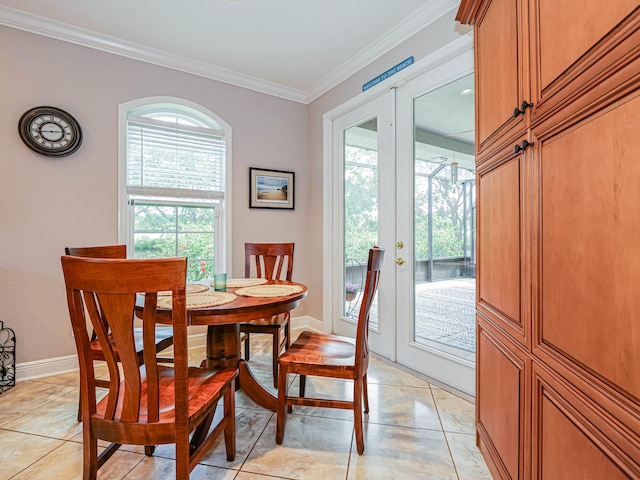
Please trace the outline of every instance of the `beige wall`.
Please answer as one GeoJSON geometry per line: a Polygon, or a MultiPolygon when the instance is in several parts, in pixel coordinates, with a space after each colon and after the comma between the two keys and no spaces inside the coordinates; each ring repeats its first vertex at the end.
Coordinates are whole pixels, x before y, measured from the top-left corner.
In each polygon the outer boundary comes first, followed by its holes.
{"type": "Polygon", "coordinates": [[[363,84],[411,55],[417,61],[470,30],[454,23],[454,10],[307,106],[226,84],[0,26],[0,193],[4,205],[0,212],[0,320],[16,331],[18,364],[76,354],[69,323],[59,258],[66,246],[109,244],[117,242],[117,111],[120,103],[150,96],[173,96],[193,101],[216,113],[233,128],[232,245],[233,249],[232,274],[243,276],[243,246],[244,241],[296,242],[295,279],[309,285],[309,294],[294,314],[322,319],[322,115],[360,93],[363,84]],[[72,113],[83,126],[84,142],[77,154],[61,159],[49,159],[31,152],[19,139],[16,122],[24,111],[38,105],[54,105],[72,113]],[[289,170],[296,172],[296,211],[249,210],[248,206],[248,167],[252,166],[289,170]]]}
{"type": "MultiPolygon", "coordinates": [[[[309,276],[305,259],[310,256],[307,239],[308,183],[307,106],[191,75],[4,27],[0,27],[0,190],[2,205],[0,212],[0,320],[16,331],[18,363],[75,354],[70,328],[60,261],[65,246],[108,244],[117,242],[117,123],[118,105],[138,98],[159,95],[179,97],[198,103],[218,115],[233,128],[233,184],[231,193],[233,205],[233,273],[243,276],[243,242],[248,241],[294,241],[296,245],[295,277],[304,283],[309,276]],[[17,121],[25,110],[40,105],[57,106],[73,114],[83,127],[84,141],[79,151],[67,158],[51,159],[35,154],[22,143],[17,133],[17,121]],[[248,205],[248,166],[255,166],[296,171],[296,211],[249,210],[248,205]]],[[[306,309],[304,302],[296,312],[301,316],[306,309]]]]}

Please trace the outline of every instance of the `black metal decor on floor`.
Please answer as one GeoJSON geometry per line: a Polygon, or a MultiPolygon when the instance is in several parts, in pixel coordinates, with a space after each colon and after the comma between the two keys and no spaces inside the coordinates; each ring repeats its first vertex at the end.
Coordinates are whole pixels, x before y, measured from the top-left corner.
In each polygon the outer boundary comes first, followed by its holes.
{"type": "Polygon", "coordinates": [[[16,340],[14,331],[8,327],[4,327],[4,323],[0,320],[0,394],[15,386],[15,352],[16,340]]]}

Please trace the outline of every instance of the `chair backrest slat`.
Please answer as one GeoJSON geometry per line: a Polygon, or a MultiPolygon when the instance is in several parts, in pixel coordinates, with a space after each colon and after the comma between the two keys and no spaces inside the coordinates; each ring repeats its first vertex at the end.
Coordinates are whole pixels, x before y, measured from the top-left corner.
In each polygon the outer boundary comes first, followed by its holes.
{"type": "Polygon", "coordinates": [[[127,245],[122,244],[112,245],[86,247],[66,247],[65,250],[66,255],[95,258],[104,258],[125,259],[127,255],[126,246],[127,245]]]}
{"type": "Polygon", "coordinates": [[[369,319],[371,307],[378,288],[379,280],[384,258],[384,249],[378,247],[370,248],[368,260],[366,279],[358,320],[356,338],[356,353],[355,364],[356,374],[360,376],[367,370],[369,353],[368,340],[369,319]]]}
{"type": "MultiPolygon", "coordinates": [[[[125,259],[127,255],[126,244],[117,244],[115,245],[108,245],[85,247],[65,247],[65,254],[68,255],[92,258],[102,258],[125,259]]],[[[97,329],[94,328],[91,337],[92,340],[96,340],[98,334],[97,329]]],[[[104,323],[104,317],[102,317],[105,328],[109,333],[109,328],[108,324],[104,323]]]]}
{"type": "Polygon", "coordinates": [[[245,243],[245,279],[251,276],[251,267],[253,262],[257,278],[265,278],[271,280],[286,280],[291,281],[292,277],[294,245],[294,243],[245,243]],[[283,278],[283,270],[286,263],[286,267],[283,278]]]}

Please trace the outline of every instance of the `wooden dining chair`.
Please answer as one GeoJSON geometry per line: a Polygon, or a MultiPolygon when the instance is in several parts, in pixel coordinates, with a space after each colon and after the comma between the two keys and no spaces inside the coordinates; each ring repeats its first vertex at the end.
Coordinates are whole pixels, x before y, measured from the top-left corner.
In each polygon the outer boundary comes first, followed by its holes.
{"type": "MultiPolygon", "coordinates": [[[[270,280],[286,280],[291,281],[292,278],[294,243],[245,243],[245,278],[249,278],[252,274],[250,266],[254,265],[256,278],[264,278],[270,280]]],[[[245,352],[245,360],[250,360],[250,333],[264,333],[272,335],[272,366],[274,386],[277,389],[278,367],[278,358],[281,351],[288,349],[290,342],[290,313],[288,313],[252,320],[239,326],[243,336],[245,352]]]]}
{"type": "MultiPolygon", "coordinates": [[[[66,247],[65,250],[66,255],[94,258],[126,259],[127,254],[126,249],[126,245],[121,244],[119,245],[93,246],[91,247],[66,247]]],[[[173,332],[171,327],[160,327],[156,330],[155,343],[156,354],[162,351],[173,345],[173,332]]],[[[105,360],[101,345],[97,340],[97,336],[95,330],[91,334],[91,351],[96,361],[103,361],[105,360]]],[[[144,362],[143,351],[142,328],[134,328],[134,338],[138,359],[140,365],[144,362]]],[[[96,379],[96,384],[98,387],[109,388],[109,380],[96,379]]],[[[173,357],[158,357],[158,361],[166,363],[173,363],[173,357]]],[[[103,319],[105,330],[109,335],[110,330],[106,320],[103,319]]],[[[82,416],[79,403],[78,414],[78,421],[81,421],[82,416]]]]}
{"type": "MultiPolygon", "coordinates": [[[[227,460],[235,459],[235,409],[234,404],[236,368],[214,370],[188,366],[186,287],[186,258],[144,259],[102,259],[63,256],[61,260],[65,281],[68,306],[79,360],[83,427],[83,479],[95,479],[98,470],[122,444],[145,445],[176,444],[176,479],[188,479],[190,473],[219,436],[224,432],[227,460]],[[159,313],[157,303],[159,291],[172,291],[171,312],[164,311],[164,319],[170,319],[174,334],[174,365],[163,365],[156,362],[155,331],[159,313]],[[94,357],[87,325],[88,321],[97,334],[109,372],[109,389],[104,399],[97,401],[94,357]],[[133,334],[133,313],[142,319],[144,364],[140,365],[133,334]],[[210,430],[218,402],[223,397],[223,418],[210,430]],[[99,439],[112,443],[99,455],[97,443],[99,439]],[[105,330],[105,318],[110,328],[110,334],[105,330]],[[142,295],[138,308],[135,300],[142,295]]],[[[153,452],[145,448],[147,456],[153,452]]]]}
{"type": "Polygon", "coordinates": [[[302,332],[289,349],[280,356],[279,363],[276,442],[282,444],[284,437],[287,410],[294,405],[301,405],[331,408],[352,409],[354,413],[354,424],[357,450],[360,455],[364,452],[363,417],[363,401],[365,414],[369,412],[367,385],[367,372],[369,356],[368,337],[369,315],[372,302],[377,290],[385,250],[375,246],[369,252],[365,287],[363,293],[359,314],[355,339],[329,334],[306,331],[302,332]],[[315,376],[354,380],[353,401],[305,397],[306,376],[315,376]],[[289,396],[288,391],[288,374],[299,374],[299,396],[289,396]]]}

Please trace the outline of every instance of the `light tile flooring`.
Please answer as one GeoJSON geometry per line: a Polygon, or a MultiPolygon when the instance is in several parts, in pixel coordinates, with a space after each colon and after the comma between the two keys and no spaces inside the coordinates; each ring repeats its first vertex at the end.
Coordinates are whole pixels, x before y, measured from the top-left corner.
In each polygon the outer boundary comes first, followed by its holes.
{"type": "MultiPolygon", "coordinates": [[[[192,473],[190,478],[199,480],[350,479],[492,479],[475,444],[473,404],[427,382],[373,358],[368,371],[370,412],[365,418],[365,454],[360,456],[356,453],[351,411],[298,407],[289,415],[283,445],[275,444],[275,414],[256,405],[241,392],[236,395],[237,437],[237,455],[233,463],[226,460],[223,441],[219,440],[192,473]]],[[[82,454],[81,424],[76,421],[78,379],[76,372],[21,382],[0,396],[0,479],[81,479],[82,454]]],[[[98,479],[168,479],[174,476],[174,448],[168,445],[158,447],[152,457],[146,457],[140,447],[124,446],[99,470],[98,479]]],[[[253,356],[250,363],[257,378],[274,393],[271,376],[269,337],[254,335],[252,339],[253,356]]],[[[352,386],[345,381],[308,378],[307,394],[349,395],[352,386]]],[[[203,348],[193,348],[190,355],[196,365],[204,355],[203,348]]],[[[297,388],[297,379],[292,378],[292,388],[297,388]]]]}

